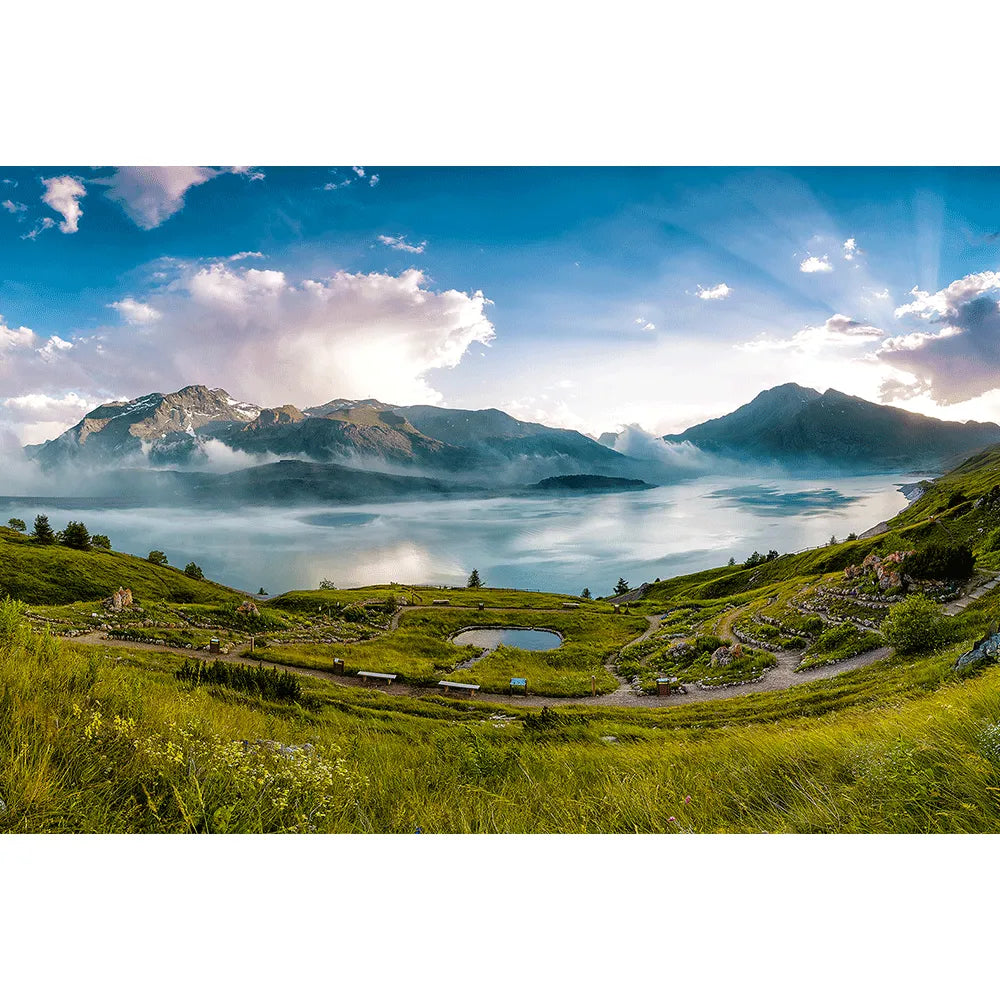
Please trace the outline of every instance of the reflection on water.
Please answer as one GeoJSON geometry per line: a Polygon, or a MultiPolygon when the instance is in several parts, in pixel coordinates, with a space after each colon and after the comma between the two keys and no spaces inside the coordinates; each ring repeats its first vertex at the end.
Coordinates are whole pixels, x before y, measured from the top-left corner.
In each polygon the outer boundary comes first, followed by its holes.
{"type": "Polygon", "coordinates": [[[91,531],[110,535],[114,548],[144,556],[152,549],[162,549],[175,567],[195,560],[209,577],[254,593],[261,585],[272,594],[295,588],[315,588],[321,579],[330,578],[340,587],[393,581],[462,585],[474,566],[487,585],[539,589],[577,595],[586,586],[596,595],[609,594],[620,575],[633,584],[742,560],[753,551],[795,551],[866,529],[898,512],[907,502],[898,490],[899,478],[882,475],[831,480],[697,480],[638,493],[490,499],[454,499],[328,508],[244,508],[238,511],[134,508],[94,501],[0,498],[0,523],[17,516],[30,525],[36,513],[46,513],[57,530],[69,520],[83,520],[91,531]]]}
{"type": "Polygon", "coordinates": [[[535,651],[545,651],[558,648],[562,641],[559,635],[551,631],[538,629],[487,629],[469,629],[456,634],[451,641],[458,645],[468,645],[486,649],[494,649],[501,644],[521,649],[535,651]]]}

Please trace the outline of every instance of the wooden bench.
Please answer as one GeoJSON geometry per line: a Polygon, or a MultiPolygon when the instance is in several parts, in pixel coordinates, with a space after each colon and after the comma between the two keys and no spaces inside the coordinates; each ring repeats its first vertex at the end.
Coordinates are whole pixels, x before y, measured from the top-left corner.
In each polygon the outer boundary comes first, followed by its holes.
{"type": "Polygon", "coordinates": [[[526,695],[527,691],[527,678],[510,678],[510,693],[526,695]]]}
{"type": "Polygon", "coordinates": [[[445,606],[450,605],[450,599],[435,599],[431,601],[433,606],[445,606]]]}
{"type": "Polygon", "coordinates": [[[368,671],[359,671],[358,676],[362,678],[365,685],[368,686],[370,682],[373,683],[384,680],[387,686],[391,685],[392,681],[396,679],[397,675],[393,674],[368,671]]]}
{"type": "Polygon", "coordinates": [[[446,680],[440,680],[437,685],[442,687],[449,692],[454,691],[463,692],[467,692],[469,697],[474,697],[476,692],[480,689],[480,685],[446,680]]]}
{"type": "Polygon", "coordinates": [[[580,607],[580,604],[577,602],[562,602],[562,609],[575,609],[580,607]]]}

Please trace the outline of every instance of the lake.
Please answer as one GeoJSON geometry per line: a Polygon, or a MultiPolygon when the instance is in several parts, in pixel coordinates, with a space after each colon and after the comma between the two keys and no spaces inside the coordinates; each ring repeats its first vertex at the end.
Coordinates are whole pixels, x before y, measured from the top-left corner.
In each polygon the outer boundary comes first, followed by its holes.
{"type": "Polygon", "coordinates": [[[392,581],[462,585],[474,566],[486,584],[576,594],[588,586],[594,595],[608,595],[620,576],[634,584],[743,560],[753,551],[796,551],[864,530],[892,516],[907,505],[898,485],[920,480],[918,476],[881,475],[818,480],[705,478],[639,492],[484,499],[450,499],[389,504],[298,508],[248,507],[236,512],[196,508],[138,508],[89,500],[0,498],[0,523],[18,516],[30,526],[36,513],[47,513],[54,528],[61,529],[68,520],[83,520],[91,532],[109,535],[114,548],[144,556],[152,549],[163,550],[173,566],[195,561],[210,578],[253,593],[263,586],[271,595],[290,589],[315,588],[323,577],[345,587],[392,581]]]}
{"type": "Polygon", "coordinates": [[[452,641],[458,645],[468,645],[490,650],[495,649],[501,644],[511,647],[532,651],[548,651],[559,647],[563,641],[558,634],[550,630],[523,628],[478,628],[463,630],[453,637],[452,641]]]}

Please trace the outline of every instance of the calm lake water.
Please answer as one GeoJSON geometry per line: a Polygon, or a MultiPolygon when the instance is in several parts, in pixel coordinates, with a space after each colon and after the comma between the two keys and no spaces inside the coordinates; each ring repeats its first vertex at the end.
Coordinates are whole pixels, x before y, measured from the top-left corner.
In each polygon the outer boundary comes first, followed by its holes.
{"type": "Polygon", "coordinates": [[[57,530],[71,519],[84,521],[90,531],[109,535],[114,548],[144,556],[152,549],[164,550],[172,566],[196,561],[210,578],[253,592],[262,586],[272,594],[295,588],[315,588],[324,577],[343,587],[393,581],[461,585],[475,566],[486,584],[578,594],[586,586],[596,595],[609,594],[620,575],[633,584],[724,564],[731,557],[742,562],[753,550],[795,551],[864,530],[900,511],[907,503],[898,486],[921,478],[882,475],[831,480],[773,479],[701,479],[646,491],[603,495],[427,501],[328,508],[246,508],[235,513],[204,509],[132,508],[88,500],[0,498],[0,523],[17,516],[31,524],[36,513],[46,513],[57,530]]]}
{"type": "Polygon", "coordinates": [[[501,644],[511,647],[534,651],[545,651],[558,648],[562,641],[558,635],[551,631],[536,629],[470,629],[457,634],[452,641],[458,645],[470,645],[485,649],[494,649],[501,644]]]}

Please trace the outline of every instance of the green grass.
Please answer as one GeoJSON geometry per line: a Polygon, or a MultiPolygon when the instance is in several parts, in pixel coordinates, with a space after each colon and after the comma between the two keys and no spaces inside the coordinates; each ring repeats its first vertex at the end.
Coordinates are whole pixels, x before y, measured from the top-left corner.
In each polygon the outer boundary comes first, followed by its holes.
{"type": "Polygon", "coordinates": [[[606,602],[583,599],[579,597],[541,592],[483,587],[479,589],[414,587],[396,584],[358,588],[306,591],[292,591],[270,599],[266,607],[296,611],[314,612],[338,603],[344,606],[360,602],[383,602],[391,598],[408,605],[431,606],[434,600],[447,600],[454,606],[476,607],[482,601],[488,608],[539,609],[560,610],[564,602],[579,603],[582,609],[597,613],[614,613],[614,607],[606,602]]]}
{"type": "Polygon", "coordinates": [[[78,551],[59,545],[37,545],[26,535],[0,527],[0,593],[33,605],[63,605],[79,601],[93,601],[105,598],[120,587],[130,588],[135,598],[141,602],[156,600],[215,603],[243,597],[238,592],[210,581],[193,580],[174,568],[156,566],[142,559],[116,552],[78,551]]]}
{"type": "Polygon", "coordinates": [[[879,633],[860,630],[849,624],[832,625],[824,630],[803,657],[799,670],[805,670],[829,663],[846,659],[878,648],[885,645],[885,638],[879,633]]]}
{"type": "Polygon", "coordinates": [[[448,670],[477,653],[473,647],[461,647],[438,638],[392,632],[373,640],[353,643],[273,645],[254,654],[266,662],[331,671],[334,657],[345,660],[345,672],[351,675],[363,670],[398,674],[400,680],[416,684],[433,683],[446,676],[448,670]]]}

